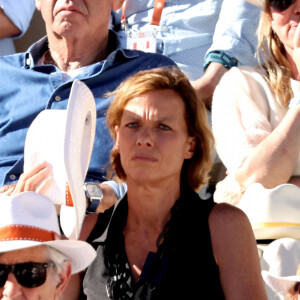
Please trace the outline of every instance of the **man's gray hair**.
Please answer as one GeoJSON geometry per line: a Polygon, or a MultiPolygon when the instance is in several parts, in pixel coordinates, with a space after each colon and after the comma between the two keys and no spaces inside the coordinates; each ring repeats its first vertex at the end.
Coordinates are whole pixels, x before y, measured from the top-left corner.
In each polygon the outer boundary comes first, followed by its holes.
{"type": "Polygon", "coordinates": [[[55,264],[55,268],[50,268],[50,269],[54,276],[58,281],[59,283],[60,279],[59,275],[63,269],[64,264],[66,261],[70,261],[70,259],[65,255],[58,250],[50,246],[46,246],[47,252],[48,252],[49,260],[53,262],[55,264]]]}

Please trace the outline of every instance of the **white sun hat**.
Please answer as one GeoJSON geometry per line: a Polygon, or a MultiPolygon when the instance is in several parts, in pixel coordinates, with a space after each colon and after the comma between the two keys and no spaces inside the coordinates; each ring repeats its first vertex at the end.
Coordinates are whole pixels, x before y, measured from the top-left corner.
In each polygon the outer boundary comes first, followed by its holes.
{"type": "Polygon", "coordinates": [[[248,187],[237,206],[245,212],[249,219],[256,239],[258,240],[271,239],[277,239],[287,237],[298,239],[300,239],[300,188],[291,184],[283,184],[271,189],[267,189],[257,182],[248,187]]]}
{"type": "Polygon", "coordinates": [[[39,113],[29,128],[26,137],[24,152],[24,173],[36,164],[47,160],[51,167],[51,175],[53,182],[46,194],[54,203],[61,206],[60,216],[61,226],[66,236],[70,238],[78,238],[86,209],[86,199],[83,187],[89,164],[94,142],[96,123],[96,112],[95,101],[92,93],[88,87],[81,81],[75,80],[72,85],[66,110],[52,109],[47,109],[39,113]]]}
{"type": "Polygon", "coordinates": [[[289,291],[295,284],[295,283],[300,282],[299,266],[300,264],[300,241],[295,239],[286,238],[276,240],[271,243],[264,249],[263,258],[269,267],[269,270],[263,270],[262,275],[265,282],[281,299],[285,299],[289,291]]]}
{"type": "Polygon", "coordinates": [[[86,242],[77,240],[70,240],[61,238],[55,206],[49,198],[41,194],[33,192],[24,192],[10,197],[0,193],[0,253],[31,247],[43,245],[48,245],[58,250],[71,260],[72,264],[72,274],[73,274],[85,269],[96,257],[96,253],[92,246],[86,242]]]}

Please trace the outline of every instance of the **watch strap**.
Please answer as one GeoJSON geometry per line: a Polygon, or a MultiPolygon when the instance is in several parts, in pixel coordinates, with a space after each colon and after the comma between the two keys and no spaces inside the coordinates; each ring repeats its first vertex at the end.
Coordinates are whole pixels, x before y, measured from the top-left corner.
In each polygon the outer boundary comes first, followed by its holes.
{"type": "Polygon", "coordinates": [[[223,51],[212,51],[207,54],[204,61],[204,73],[205,71],[211,62],[217,62],[223,65],[224,65],[225,68],[229,69],[234,66],[237,66],[238,62],[238,60],[237,59],[230,56],[223,51]]]}
{"type": "Polygon", "coordinates": [[[102,189],[101,188],[97,182],[85,182],[84,185],[85,194],[89,202],[89,205],[86,210],[86,214],[96,213],[98,207],[103,197],[102,189]],[[96,196],[93,190],[93,188],[90,192],[89,186],[96,186],[98,191],[99,189],[100,191],[101,192],[97,195],[96,196]],[[92,194],[89,193],[92,192],[92,194]]]}
{"type": "Polygon", "coordinates": [[[90,204],[86,210],[86,214],[96,213],[98,207],[100,203],[100,200],[99,199],[95,199],[91,201],[90,204]]]}

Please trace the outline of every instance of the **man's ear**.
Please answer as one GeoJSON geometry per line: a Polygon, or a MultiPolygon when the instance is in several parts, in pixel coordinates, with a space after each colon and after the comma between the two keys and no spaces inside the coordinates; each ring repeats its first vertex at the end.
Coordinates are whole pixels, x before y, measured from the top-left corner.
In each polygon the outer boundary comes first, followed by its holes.
{"type": "Polygon", "coordinates": [[[40,12],[41,8],[40,0],[35,0],[35,5],[38,11],[39,10],[40,12]]]}
{"type": "Polygon", "coordinates": [[[115,12],[116,11],[122,7],[124,0],[113,0],[112,3],[112,8],[115,12]]]}
{"type": "MultiPolygon", "coordinates": [[[[69,294],[73,294],[76,289],[76,284],[73,284],[78,281],[77,276],[80,276],[79,273],[71,276],[72,268],[72,266],[71,261],[65,261],[62,270],[59,275],[60,280],[56,287],[56,293],[57,299],[72,299],[69,294]],[[61,295],[65,295],[61,298],[58,297],[61,295]],[[72,278],[71,280],[69,279],[72,278]],[[70,288],[65,288],[68,287],[70,288]]],[[[81,280],[80,282],[80,289],[81,287],[81,280]]]]}

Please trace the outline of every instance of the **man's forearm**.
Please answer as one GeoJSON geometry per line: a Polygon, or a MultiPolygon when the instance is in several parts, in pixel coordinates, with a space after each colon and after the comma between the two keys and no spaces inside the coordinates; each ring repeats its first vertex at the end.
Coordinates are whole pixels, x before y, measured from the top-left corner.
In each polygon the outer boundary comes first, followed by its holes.
{"type": "Polygon", "coordinates": [[[203,76],[198,79],[192,83],[195,90],[200,98],[205,104],[208,109],[212,108],[211,107],[213,94],[216,87],[222,77],[222,76],[229,70],[222,65],[222,64],[215,62],[211,62],[207,68],[203,76]]]}
{"type": "Polygon", "coordinates": [[[2,9],[0,7],[0,39],[3,39],[9,37],[15,36],[21,33],[21,30],[16,26],[14,24],[6,15],[2,9]]]}

